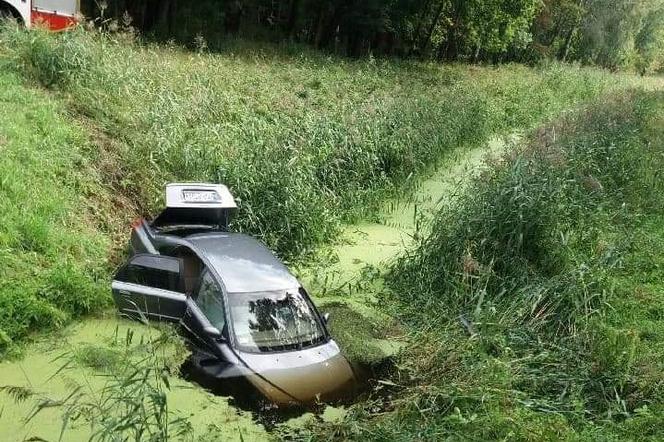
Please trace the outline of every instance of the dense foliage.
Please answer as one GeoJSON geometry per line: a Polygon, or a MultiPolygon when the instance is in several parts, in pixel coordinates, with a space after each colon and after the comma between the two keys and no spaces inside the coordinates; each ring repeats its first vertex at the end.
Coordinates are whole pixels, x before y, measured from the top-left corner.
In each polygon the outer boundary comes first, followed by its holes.
{"type": "Polygon", "coordinates": [[[242,56],[203,56],[174,49],[147,47],[81,31],[57,35],[8,31],[3,36],[6,45],[5,60],[16,70],[70,98],[77,111],[94,120],[106,137],[118,141],[113,146],[123,161],[113,183],[119,192],[130,196],[146,215],[157,209],[165,181],[206,180],[228,183],[241,204],[235,227],[260,236],[284,256],[298,256],[335,237],[339,223],[372,213],[372,208],[386,195],[413,181],[409,178],[432,167],[451,147],[485,142],[492,134],[530,125],[569,106],[618,85],[605,72],[553,65],[534,70],[516,66],[497,69],[473,69],[425,64],[330,60],[313,53],[281,58],[245,47],[242,56]]]}
{"type": "Polygon", "coordinates": [[[326,434],[337,439],[378,440],[411,440],[414,434],[425,441],[459,437],[481,440],[645,440],[662,440],[664,325],[662,313],[662,270],[664,266],[664,178],[664,132],[661,123],[664,96],[660,93],[633,93],[608,101],[537,131],[525,145],[489,163],[486,170],[462,196],[440,212],[428,236],[392,269],[391,282],[396,298],[394,313],[411,325],[413,345],[403,356],[392,393],[355,409],[344,425],[328,425],[326,434]],[[372,410],[391,410],[374,416],[372,410]]]}
{"type": "Polygon", "coordinates": [[[635,68],[642,72],[660,71],[664,59],[664,2],[657,0],[363,0],[237,0],[186,2],[174,0],[144,0],[129,2],[125,0],[113,0],[106,2],[89,2],[86,12],[91,17],[114,17],[126,25],[132,24],[149,35],[189,43],[206,41],[217,46],[228,34],[277,41],[286,39],[305,43],[346,55],[383,54],[426,57],[441,60],[501,61],[522,61],[547,57],[579,61],[614,68],[635,68]]]}
{"type": "Polygon", "coordinates": [[[563,60],[578,60],[611,68],[633,67],[644,73],[662,70],[664,61],[664,3],[660,0],[642,0],[638,1],[626,0],[547,0],[533,28],[536,34],[535,49],[540,54],[558,57],[563,60]]]}
{"type": "Polygon", "coordinates": [[[241,208],[234,227],[257,234],[284,257],[299,257],[336,238],[341,222],[370,215],[384,197],[413,182],[413,176],[431,169],[440,157],[458,146],[484,143],[492,134],[529,126],[602,92],[625,85],[626,81],[595,70],[555,65],[534,69],[517,66],[483,69],[425,64],[330,59],[313,53],[267,55],[263,49],[238,47],[244,55],[204,55],[166,47],[141,46],[123,34],[111,37],[83,31],[55,34],[22,31],[10,26],[0,33],[0,70],[9,73],[2,78],[0,118],[1,179],[0,244],[0,352],[35,329],[61,325],[71,317],[96,310],[109,300],[103,287],[126,239],[126,229],[133,217],[154,214],[161,204],[163,184],[172,180],[227,182],[239,199],[241,208]],[[19,85],[22,80],[50,88],[55,92],[48,99],[19,85]]]}

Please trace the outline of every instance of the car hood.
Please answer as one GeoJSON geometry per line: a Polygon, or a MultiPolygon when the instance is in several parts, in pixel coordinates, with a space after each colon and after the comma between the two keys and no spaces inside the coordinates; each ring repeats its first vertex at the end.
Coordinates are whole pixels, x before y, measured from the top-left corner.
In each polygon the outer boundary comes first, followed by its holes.
{"type": "Polygon", "coordinates": [[[308,404],[323,400],[328,400],[340,398],[352,392],[357,386],[357,379],[351,366],[341,353],[337,344],[333,340],[323,345],[308,349],[290,352],[257,354],[251,353],[240,353],[240,357],[253,373],[246,378],[271,401],[279,405],[308,404]]]}

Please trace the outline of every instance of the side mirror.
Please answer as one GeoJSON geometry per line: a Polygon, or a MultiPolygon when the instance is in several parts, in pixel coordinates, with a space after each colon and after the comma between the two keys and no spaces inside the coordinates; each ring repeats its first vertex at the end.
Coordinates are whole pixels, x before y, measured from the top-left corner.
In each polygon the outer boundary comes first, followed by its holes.
{"type": "Polygon", "coordinates": [[[329,321],[330,317],[330,313],[324,313],[322,316],[322,318],[325,324],[327,324],[329,321]]]}
{"type": "Polygon", "coordinates": [[[206,326],[203,330],[206,334],[216,339],[222,338],[222,334],[220,330],[219,332],[219,329],[215,327],[210,325],[211,326],[206,326]]]}

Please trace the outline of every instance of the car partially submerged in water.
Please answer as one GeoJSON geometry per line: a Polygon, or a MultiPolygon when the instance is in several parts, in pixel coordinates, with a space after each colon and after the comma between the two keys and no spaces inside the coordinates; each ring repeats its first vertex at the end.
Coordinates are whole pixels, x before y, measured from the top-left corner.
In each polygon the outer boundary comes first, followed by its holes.
{"type": "Polygon", "coordinates": [[[120,312],[132,318],[179,323],[185,337],[191,345],[193,354],[190,362],[197,373],[209,384],[212,379],[239,386],[247,384],[271,402],[280,406],[310,404],[315,402],[335,399],[355,388],[357,381],[354,371],[327,330],[327,315],[321,315],[300,283],[277,257],[259,241],[247,235],[228,232],[228,223],[237,205],[226,186],[209,184],[169,184],[166,188],[166,209],[152,221],[141,220],[134,223],[131,237],[129,258],[116,274],[112,283],[113,298],[120,312]]]}

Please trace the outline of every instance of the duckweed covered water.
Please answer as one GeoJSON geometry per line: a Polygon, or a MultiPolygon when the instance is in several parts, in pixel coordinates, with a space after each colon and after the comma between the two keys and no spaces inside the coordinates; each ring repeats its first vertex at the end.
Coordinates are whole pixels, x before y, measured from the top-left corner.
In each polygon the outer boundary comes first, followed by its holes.
{"type": "Polygon", "coordinates": [[[496,137],[483,148],[457,151],[445,158],[433,176],[417,185],[413,193],[403,198],[387,202],[376,221],[347,226],[337,244],[331,248],[329,261],[297,270],[299,275],[319,306],[339,302],[351,306],[359,312],[369,316],[381,318],[379,312],[371,307],[379,301],[374,295],[380,292],[381,279],[378,275],[384,263],[389,261],[405,251],[411,245],[414,238],[424,233],[427,223],[440,207],[450,201],[473,175],[480,173],[480,166],[486,157],[497,156],[507,145],[519,137],[516,133],[505,139],[496,137]],[[372,280],[377,286],[358,290],[354,288],[361,279],[367,280],[367,274],[373,272],[377,276],[372,280]]]}
{"type": "MultiPolygon", "coordinates": [[[[376,308],[382,282],[379,270],[383,264],[405,250],[426,223],[427,218],[457,190],[477,169],[485,155],[501,150],[505,144],[496,139],[484,148],[460,153],[448,158],[434,176],[418,185],[412,197],[387,203],[378,221],[346,227],[339,244],[329,250],[330,261],[296,270],[322,310],[334,313],[330,325],[333,334],[350,357],[356,354],[372,355],[368,363],[375,363],[397,353],[403,344],[397,332],[390,328],[391,320],[376,308]],[[359,327],[363,328],[358,334],[354,333],[359,327]]],[[[0,362],[0,386],[20,387],[34,396],[20,397],[6,392],[0,393],[0,440],[9,441],[30,439],[58,440],[63,429],[63,401],[76,387],[93,398],[106,386],[108,370],[113,368],[118,342],[129,333],[134,333],[134,342],[154,337],[155,329],[114,317],[104,318],[89,318],[55,335],[44,336],[28,347],[22,360],[0,362]],[[63,354],[75,354],[77,363],[61,369],[66,362],[63,354]]],[[[215,395],[176,376],[170,376],[167,397],[169,414],[186,419],[194,430],[189,438],[200,441],[217,440],[261,441],[269,439],[270,434],[252,412],[243,411],[232,405],[232,399],[215,395]]],[[[331,421],[343,419],[345,407],[325,407],[318,416],[306,413],[276,426],[277,432],[295,430],[315,418],[331,421]]],[[[76,420],[69,421],[62,440],[73,441],[89,439],[92,429],[82,416],[76,420]]],[[[166,357],[175,364],[185,359],[184,349],[174,346],[166,357]]]]}
{"type": "MultiPolygon", "coordinates": [[[[134,334],[134,342],[153,338],[158,332],[141,324],[115,318],[95,319],[91,318],[63,331],[61,335],[45,337],[29,347],[23,359],[17,361],[0,363],[0,384],[27,388],[38,396],[18,402],[8,394],[0,394],[0,440],[9,441],[37,438],[50,441],[59,439],[63,424],[62,418],[63,406],[57,405],[79,386],[85,394],[96,395],[108,384],[103,368],[109,363],[112,369],[112,357],[96,359],[95,369],[88,367],[90,359],[60,371],[66,360],[61,355],[83,349],[89,351],[93,348],[99,349],[98,354],[113,354],[118,340],[122,341],[130,329],[134,334]],[[26,418],[36,411],[36,404],[46,398],[52,402],[27,422],[26,418]]],[[[254,422],[250,413],[242,412],[230,406],[227,398],[215,396],[196,386],[172,376],[170,380],[170,390],[167,394],[169,410],[174,415],[187,418],[194,429],[193,438],[197,440],[242,440],[267,440],[267,434],[263,427],[254,422]],[[206,439],[212,435],[217,439],[206,439]]],[[[71,421],[62,439],[68,441],[87,440],[91,433],[90,425],[82,418],[78,421],[71,421]]],[[[185,355],[172,354],[174,361],[185,355]]],[[[175,347],[172,351],[182,351],[175,347]]]]}

